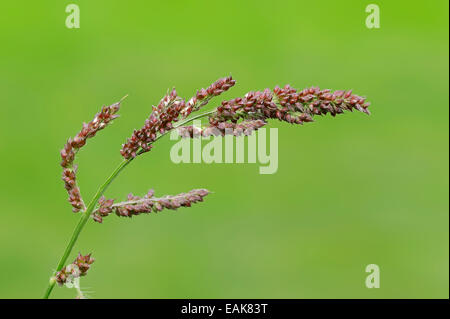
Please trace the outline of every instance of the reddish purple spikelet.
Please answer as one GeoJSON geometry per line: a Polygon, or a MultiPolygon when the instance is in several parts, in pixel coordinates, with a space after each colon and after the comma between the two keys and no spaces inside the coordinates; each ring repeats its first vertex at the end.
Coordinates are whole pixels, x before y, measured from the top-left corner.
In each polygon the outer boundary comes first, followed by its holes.
{"type": "Polygon", "coordinates": [[[120,101],[109,106],[103,106],[100,112],[96,114],[93,120],[88,123],[83,123],[82,129],[73,139],[69,138],[63,149],[61,151],[61,165],[63,168],[62,178],[65,184],[65,187],[69,195],[68,201],[71,203],[74,213],[85,209],[85,205],[82,199],[79,188],[76,182],[76,174],[77,166],[74,164],[75,156],[79,149],[85,145],[88,138],[95,137],[96,133],[104,128],[113,120],[118,117],[117,113],[120,107],[120,101]]]}
{"type": "Polygon", "coordinates": [[[137,157],[139,149],[143,152],[148,152],[152,147],[151,143],[155,141],[159,133],[163,134],[166,130],[170,130],[172,127],[172,122],[177,121],[181,111],[182,111],[185,106],[185,102],[177,94],[174,88],[170,93],[164,96],[156,107],[153,107],[153,110],[150,116],[146,121],[144,126],[139,130],[135,130],[132,135],[123,146],[122,144],[121,155],[126,159],[137,157]]]}
{"type": "Polygon", "coordinates": [[[215,126],[209,126],[203,129],[192,126],[186,126],[178,128],[178,132],[181,137],[192,138],[201,136],[205,137],[210,136],[220,136],[231,135],[236,136],[247,135],[251,135],[253,131],[255,131],[267,124],[264,120],[258,120],[246,120],[239,123],[227,122],[220,122],[215,126]]]}
{"type": "Polygon", "coordinates": [[[64,285],[70,277],[75,278],[85,276],[90,268],[90,266],[95,260],[91,257],[91,253],[84,256],[79,253],[73,263],[67,266],[63,267],[60,271],[56,273],[55,278],[56,282],[60,285],[64,285]]]}
{"type": "Polygon", "coordinates": [[[197,91],[196,95],[189,100],[186,104],[186,108],[181,112],[184,119],[193,112],[197,111],[203,106],[207,104],[214,97],[219,95],[224,92],[228,90],[235,85],[236,81],[230,76],[219,79],[213,83],[206,89],[203,88],[197,91]]]}
{"type": "Polygon", "coordinates": [[[61,166],[64,168],[68,168],[72,166],[75,156],[76,152],[82,147],[86,144],[87,139],[95,136],[97,132],[103,129],[112,121],[119,116],[115,114],[120,108],[120,102],[118,102],[109,106],[103,106],[101,111],[95,115],[94,119],[88,123],[83,123],[82,129],[73,139],[71,138],[68,140],[61,152],[61,159],[62,157],[61,166]]]}
{"type": "Polygon", "coordinates": [[[209,194],[209,191],[205,189],[194,189],[187,193],[183,193],[176,195],[169,195],[164,197],[158,198],[153,197],[155,191],[151,190],[143,197],[135,196],[130,193],[127,198],[127,201],[113,204],[113,200],[107,200],[104,198],[100,198],[98,209],[93,214],[93,219],[96,221],[101,223],[103,218],[114,212],[117,216],[130,217],[144,213],[158,212],[167,209],[175,210],[180,207],[189,207],[194,203],[203,201],[203,197],[209,194]]]}

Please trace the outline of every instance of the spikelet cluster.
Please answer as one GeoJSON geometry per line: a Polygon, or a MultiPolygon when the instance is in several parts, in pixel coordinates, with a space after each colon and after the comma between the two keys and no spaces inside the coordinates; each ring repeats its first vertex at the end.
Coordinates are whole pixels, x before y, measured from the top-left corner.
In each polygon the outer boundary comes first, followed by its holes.
{"type": "Polygon", "coordinates": [[[176,90],[172,88],[171,92],[164,96],[156,107],[153,107],[153,110],[150,116],[146,121],[144,126],[140,129],[134,131],[132,135],[122,147],[120,154],[126,159],[134,158],[138,155],[138,151],[145,152],[150,151],[152,144],[156,139],[158,133],[163,134],[172,128],[173,122],[177,121],[181,111],[185,106],[185,102],[177,94],[176,90]]]}
{"type": "Polygon", "coordinates": [[[76,154],[86,143],[87,139],[94,137],[97,133],[99,131],[103,129],[111,122],[118,117],[117,113],[120,108],[120,101],[109,106],[103,106],[100,112],[96,114],[93,120],[88,123],[84,123],[81,131],[73,138],[69,138],[60,153],[61,157],[61,165],[63,169],[62,178],[69,196],[68,200],[72,206],[74,213],[85,209],[85,205],[82,199],[79,188],[77,185],[76,179],[77,165],[74,164],[76,154]]]}
{"type": "Polygon", "coordinates": [[[206,105],[213,97],[218,96],[224,92],[228,90],[235,85],[236,81],[230,76],[228,77],[220,78],[205,89],[203,88],[197,91],[196,95],[190,99],[186,104],[186,108],[182,112],[182,117],[185,118],[193,112],[198,111],[202,107],[206,105]]]}
{"type": "Polygon", "coordinates": [[[56,273],[55,278],[56,282],[60,285],[64,285],[70,277],[75,278],[85,276],[90,268],[91,264],[95,261],[91,256],[91,253],[84,256],[79,253],[73,263],[64,267],[60,271],[56,273]]]}
{"type": "Polygon", "coordinates": [[[203,201],[203,198],[209,194],[209,191],[205,189],[195,189],[188,192],[175,195],[170,195],[159,198],[154,197],[154,191],[150,189],[147,194],[142,197],[136,196],[130,193],[127,198],[127,201],[114,204],[114,200],[103,197],[98,201],[99,207],[94,211],[93,216],[94,221],[102,223],[103,218],[113,213],[120,217],[130,217],[144,213],[159,212],[165,209],[175,210],[181,207],[190,207],[192,204],[203,201]]]}
{"type": "Polygon", "coordinates": [[[299,90],[287,85],[282,88],[277,86],[273,90],[267,89],[263,91],[249,92],[242,98],[238,97],[227,101],[223,101],[214,114],[209,117],[209,124],[203,129],[188,126],[178,128],[179,134],[184,137],[189,137],[215,135],[224,135],[228,134],[239,135],[243,133],[247,135],[265,125],[269,119],[276,119],[293,124],[302,124],[306,122],[312,122],[314,116],[330,114],[334,116],[349,111],[357,110],[370,115],[368,108],[370,104],[365,98],[352,94],[352,90],[346,91],[339,90],[332,92],[328,89],[321,90],[318,86],[299,90]]]}
{"type": "Polygon", "coordinates": [[[332,93],[329,89],[322,90],[316,86],[299,91],[287,85],[283,88],[275,87],[273,91],[266,89],[264,91],[250,92],[246,94],[243,98],[236,98],[229,101],[223,101],[221,106],[218,107],[216,114],[210,117],[210,124],[215,126],[224,121],[236,122],[240,119],[276,119],[290,123],[300,124],[313,121],[313,116],[329,114],[333,116],[340,114],[347,110],[351,111],[355,109],[365,113],[370,114],[368,110],[369,103],[365,101],[365,98],[352,94],[352,91],[336,91],[332,93]]]}
{"type": "Polygon", "coordinates": [[[178,96],[176,90],[172,88],[171,92],[164,96],[156,107],[154,106],[152,112],[142,128],[134,131],[132,135],[122,147],[120,153],[126,159],[134,158],[138,155],[148,151],[152,148],[152,144],[157,138],[159,134],[163,134],[173,128],[173,123],[185,118],[195,111],[197,111],[203,106],[207,104],[211,98],[217,96],[231,88],[235,83],[231,76],[217,80],[206,89],[199,90],[196,95],[187,102],[178,96]]]}
{"type": "Polygon", "coordinates": [[[246,120],[239,123],[227,122],[220,122],[215,126],[208,126],[204,129],[193,126],[184,126],[177,129],[178,133],[181,137],[188,138],[193,138],[203,136],[203,137],[212,136],[220,136],[231,135],[236,136],[247,135],[251,135],[253,131],[255,131],[267,124],[264,120],[257,119],[259,120],[246,120]]]}

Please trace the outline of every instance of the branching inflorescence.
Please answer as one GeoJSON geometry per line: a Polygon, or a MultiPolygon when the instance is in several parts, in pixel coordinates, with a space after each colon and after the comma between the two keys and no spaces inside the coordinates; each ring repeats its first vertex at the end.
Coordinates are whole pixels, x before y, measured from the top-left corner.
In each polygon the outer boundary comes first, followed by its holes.
{"type": "Polygon", "coordinates": [[[48,298],[55,284],[64,284],[70,276],[78,278],[85,275],[94,260],[90,255],[82,256],[81,253],[71,265],[64,266],[80,233],[88,219],[101,223],[105,217],[113,213],[118,216],[127,217],[170,209],[174,210],[180,207],[189,207],[194,203],[201,202],[210,191],[203,189],[195,189],[186,193],[156,198],[152,189],[143,198],[129,194],[126,201],[117,203],[112,199],[107,199],[102,195],[115,177],[136,157],[151,150],[155,141],[175,128],[182,137],[192,138],[198,136],[221,135],[248,135],[267,124],[269,120],[274,119],[293,124],[300,124],[313,121],[314,116],[330,114],[334,116],[349,111],[357,110],[369,114],[369,103],[362,97],[352,94],[352,91],[336,91],[324,90],[314,87],[298,90],[287,85],[282,88],[278,87],[261,91],[249,92],[244,96],[221,102],[221,105],[211,111],[190,117],[191,114],[198,111],[212,100],[236,84],[231,76],[218,80],[205,89],[199,90],[189,101],[179,97],[175,89],[170,90],[161,100],[158,105],[152,107],[152,112],[142,128],[134,131],[131,137],[122,146],[120,152],[124,160],[99,189],[88,205],[84,203],[76,179],[77,166],[74,162],[76,153],[86,144],[87,139],[93,137],[116,118],[122,100],[109,106],[104,106],[91,122],[83,124],[82,130],[73,138],[69,139],[61,152],[64,185],[69,195],[69,201],[74,212],[83,212],[82,216],[63,255],[51,280],[44,297],[48,298]],[[193,120],[208,116],[208,124],[204,127],[195,127],[187,124],[193,120]]]}

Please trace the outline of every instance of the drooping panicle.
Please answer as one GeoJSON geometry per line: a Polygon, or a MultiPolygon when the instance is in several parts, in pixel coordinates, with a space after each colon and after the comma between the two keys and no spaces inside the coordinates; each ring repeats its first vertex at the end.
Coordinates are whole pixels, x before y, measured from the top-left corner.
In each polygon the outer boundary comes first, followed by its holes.
{"type": "Polygon", "coordinates": [[[276,119],[290,123],[300,124],[313,121],[313,116],[318,115],[324,115],[329,113],[333,116],[340,114],[347,110],[352,112],[353,108],[365,113],[370,114],[368,108],[370,103],[366,102],[365,98],[352,94],[351,91],[336,91],[332,93],[329,89],[321,90],[317,87],[312,87],[299,91],[287,85],[283,88],[275,87],[273,91],[266,89],[263,91],[249,92],[242,98],[237,98],[227,101],[223,101],[221,106],[217,107],[217,113],[210,117],[210,125],[217,126],[223,122],[236,122],[241,119],[245,120],[252,119],[276,119]]]}
{"type": "Polygon", "coordinates": [[[60,153],[61,157],[61,165],[63,168],[62,178],[65,184],[65,187],[69,195],[68,201],[71,203],[74,213],[85,209],[85,205],[81,197],[80,191],[76,181],[76,175],[77,167],[74,163],[76,154],[86,143],[87,139],[94,137],[98,131],[102,130],[116,118],[118,117],[117,113],[120,108],[120,104],[123,99],[122,100],[109,106],[103,106],[100,112],[96,114],[93,120],[88,123],[83,123],[83,126],[80,132],[73,138],[69,138],[60,153]]]}
{"type": "Polygon", "coordinates": [[[209,191],[205,189],[195,189],[188,192],[175,195],[170,195],[159,198],[154,197],[154,191],[150,190],[144,197],[135,196],[130,193],[127,198],[127,201],[113,204],[113,200],[106,200],[104,197],[99,200],[99,207],[94,211],[93,216],[94,221],[101,223],[105,217],[114,212],[117,216],[126,217],[131,217],[135,215],[139,215],[145,213],[158,212],[166,209],[175,210],[180,207],[189,207],[194,203],[203,201],[203,198],[209,194],[209,191]]]}
{"type": "Polygon", "coordinates": [[[263,91],[248,92],[243,98],[239,97],[227,101],[223,101],[213,114],[209,116],[209,123],[204,129],[191,126],[179,127],[178,132],[183,137],[193,137],[215,135],[239,135],[243,133],[248,135],[265,125],[269,119],[276,119],[293,124],[300,124],[313,121],[313,117],[317,115],[324,115],[329,113],[333,116],[355,109],[370,115],[368,108],[370,104],[365,98],[352,94],[352,90],[332,92],[328,89],[322,90],[317,87],[312,87],[299,91],[287,85],[283,88],[276,86],[273,90],[267,89],[263,91]]]}
{"type": "Polygon", "coordinates": [[[61,285],[65,284],[68,280],[84,276],[86,275],[91,266],[90,266],[95,260],[91,257],[91,253],[84,256],[79,253],[74,262],[64,267],[58,272],[55,275],[55,279],[58,284],[61,285]]]}

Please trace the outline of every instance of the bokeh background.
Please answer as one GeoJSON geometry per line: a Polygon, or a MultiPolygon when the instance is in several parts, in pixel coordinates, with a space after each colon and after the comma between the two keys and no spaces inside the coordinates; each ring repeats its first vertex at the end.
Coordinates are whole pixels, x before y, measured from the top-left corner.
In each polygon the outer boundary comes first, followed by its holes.
{"type": "MultiPolygon", "coordinates": [[[[166,138],[149,153],[133,162],[106,193],[121,200],[129,192],[141,195],[153,186],[157,195],[173,194],[204,186],[215,193],[193,208],[127,219],[110,216],[102,225],[89,222],[73,252],[93,252],[96,262],[82,284],[93,298],[449,298],[448,154],[448,1],[431,0],[418,3],[407,1],[375,1],[381,8],[381,29],[367,29],[365,7],[373,1],[137,1],[75,0],[30,2],[2,1],[0,5],[0,89],[1,93],[0,158],[0,298],[40,298],[80,215],[72,214],[60,176],[59,151],[66,140],[80,129],[82,121],[89,121],[103,104],[110,104],[129,94],[121,110],[121,118],[91,141],[78,155],[79,183],[87,200],[120,161],[119,147],[134,129],[142,126],[152,104],[156,104],[169,87],[176,86],[180,94],[187,97],[218,78],[231,74],[239,83],[220,98],[229,99],[251,90],[289,83],[298,88],[314,85],[335,89],[351,89],[371,100],[372,117],[359,113],[323,118],[302,127],[272,122],[270,127],[279,127],[279,169],[275,175],[259,175],[258,164],[172,164],[168,153],[174,142],[166,138]],[[81,29],[65,28],[65,6],[71,2],[81,6],[81,29]],[[365,288],[365,267],[373,262],[381,267],[381,289],[365,288]]],[[[71,298],[76,293],[66,288],[55,288],[52,297],[71,298]]]]}

